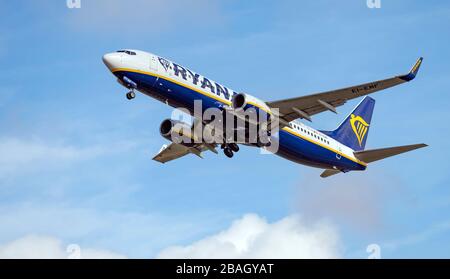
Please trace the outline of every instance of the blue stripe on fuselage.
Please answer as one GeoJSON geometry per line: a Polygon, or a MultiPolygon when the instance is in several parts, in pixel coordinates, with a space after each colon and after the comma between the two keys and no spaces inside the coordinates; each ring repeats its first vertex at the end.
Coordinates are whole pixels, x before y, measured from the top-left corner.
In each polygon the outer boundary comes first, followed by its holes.
{"type": "MultiPolygon", "coordinates": [[[[138,89],[144,93],[161,101],[166,102],[173,107],[183,107],[193,113],[195,100],[202,100],[202,111],[212,107],[221,108],[226,102],[214,99],[206,94],[202,94],[192,89],[161,77],[154,76],[148,73],[120,70],[113,73],[120,79],[126,76],[137,83],[138,89]]],[[[333,151],[323,147],[316,143],[309,141],[286,130],[279,130],[279,148],[276,154],[280,156],[295,162],[314,167],[323,168],[331,168],[335,167],[345,170],[362,170],[366,168],[365,166],[340,155],[333,151]]],[[[260,108],[251,105],[259,112],[260,108]]]]}
{"type": "MultiPolygon", "coordinates": [[[[313,167],[324,168],[331,169],[329,168],[337,167],[344,170],[364,170],[366,167],[351,160],[329,149],[325,148],[318,144],[305,139],[290,132],[285,130],[280,130],[279,136],[280,140],[279,149],[276,154],[292,161],[313,167]]],[[[296,131],[297,135],[300,132],[296,131]]]]}

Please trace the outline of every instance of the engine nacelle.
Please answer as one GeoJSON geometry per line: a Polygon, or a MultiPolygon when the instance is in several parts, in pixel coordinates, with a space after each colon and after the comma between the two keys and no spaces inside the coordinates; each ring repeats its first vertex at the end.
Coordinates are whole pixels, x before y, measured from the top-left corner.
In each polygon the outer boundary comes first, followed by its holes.
{"type": "Polygon", "coordinates": [[[237,110],[238,109],[244,109],[247,104],[247,99],[246,94],[242,93],[241,93],[234,95],[232,99],[232,105],[233,109],[237,110]]]}
{"type": "Polygon", "coordinates": [[[160,135],[172,142],[180,144],[189,147],[193,146],[196,142],[196,138],[193,131],[192,126],[184,122],[170,119],[165,119],[160,125],[160,135]]]}
{"type": "Polygon", "coordinates": [[[239,94],[234,95],[232,99],[232,105],[233,109],[237,110],[242,109],[246,109],[252,107],[258,110],[261,110],[265,112],[270,112],[270,109],[265,102],[251,95],[243,93],[239,93],[239,94]]]}
{"type": "Polygon", "coordinates": [[[246,129],[248,131],[252,129],[258,134],[258,137],[263,134],[270,133],[271,128],[267,124],[269,123],[273,116],[272,110],[266,103],[259,99],[251,95],[243,93],[240,93],[233,96],[231,105],[234,110],[234,115],[241,120],[245,121],[246,129]]]}

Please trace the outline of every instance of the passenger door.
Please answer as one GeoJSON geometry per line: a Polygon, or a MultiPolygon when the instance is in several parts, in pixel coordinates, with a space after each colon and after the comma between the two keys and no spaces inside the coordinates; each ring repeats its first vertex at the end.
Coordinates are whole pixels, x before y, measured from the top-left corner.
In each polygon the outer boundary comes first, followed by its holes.
{"type": "Polygon", "coordinates": [[[151,55],[150,60],[150,62],[149,67],[151,71],[157,72],[158,70],[158,66],[157,57],[155,55],[151,55]]]}

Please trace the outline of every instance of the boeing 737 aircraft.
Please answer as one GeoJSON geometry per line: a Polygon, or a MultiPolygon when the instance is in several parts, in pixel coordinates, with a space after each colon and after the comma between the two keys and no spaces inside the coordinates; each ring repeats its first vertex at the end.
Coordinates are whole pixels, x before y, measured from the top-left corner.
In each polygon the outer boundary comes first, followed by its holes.
{"type": "Polygon", "coordinates": [[[276,143],[277,147],[274,153],[293,162],[323,169],[322,177],[357,170],[365,170],[368,164],[391,156],[427,146],[423,144],[418,144],[386,148],[365,150],[375,100],[366,96],[334,131],[322,131],[316,130],[296,120],[303,119],[310,121],[313,115],[326,111],[336,112],[336,107],[343,105],[347,101],[413,80],[418,72],[422,59],[421,57],[407,74],[336,90],[280,100],[265,102],[247,93],[238,93],[233,90],[169,60],[151,53],[135,50],[126,49],[103,55],[103,62],[117,78],[118,82],[130,91],[125,95],[129,100],[135,98],[136,90],[176,108],[185,108],[194,118],[194,124],[182,123],[173,119],[164,120],[159,128],[162,136],[172,141],[169,145],[164,145],[153,160],[163,163],[191,154],[201,157],[204,150],[218,153],[216,148],[220,146],[227,157],[231,157],[240,150],[238,144],[266,148],[276,143]],[[191,139],[198,138],[197,125],[202,124],[205,128],[210,122],[196,118],[195,105],[200,100],[202,113],[211,108],[219,110],[225,115],[239,116],[238,110],[252,109],[268,117],[258,117],[255,124],[245,117],[243,126],[233,128],[239,130],[249,129],[250,125],[255,125],[262,131],[264,126],[262,121],[277,123],[274,127],[279,131],[276,135],[269,128],[264,131],[269,136],[269,142],[263,142],[259,135],[256,141],[240,143],[225,135],[225,127],[216,128],[222,141],[208,142],[174,142],[173,135],[185,136],[191,139]]]}

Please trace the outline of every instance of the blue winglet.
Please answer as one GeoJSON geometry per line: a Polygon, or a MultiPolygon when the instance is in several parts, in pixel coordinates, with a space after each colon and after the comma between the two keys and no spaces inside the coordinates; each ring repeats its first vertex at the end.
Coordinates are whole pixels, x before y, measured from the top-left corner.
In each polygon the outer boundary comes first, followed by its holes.
{"type": "Polygon", "coordinates": [[[414,79],[416,76],[418,72],[420,67],[423,60],[423,57],[420,57],[411,69],[409,73],[405,75],[398,77],[401,78],[403,80],[408,81],[408,82],[414,79]]]}

